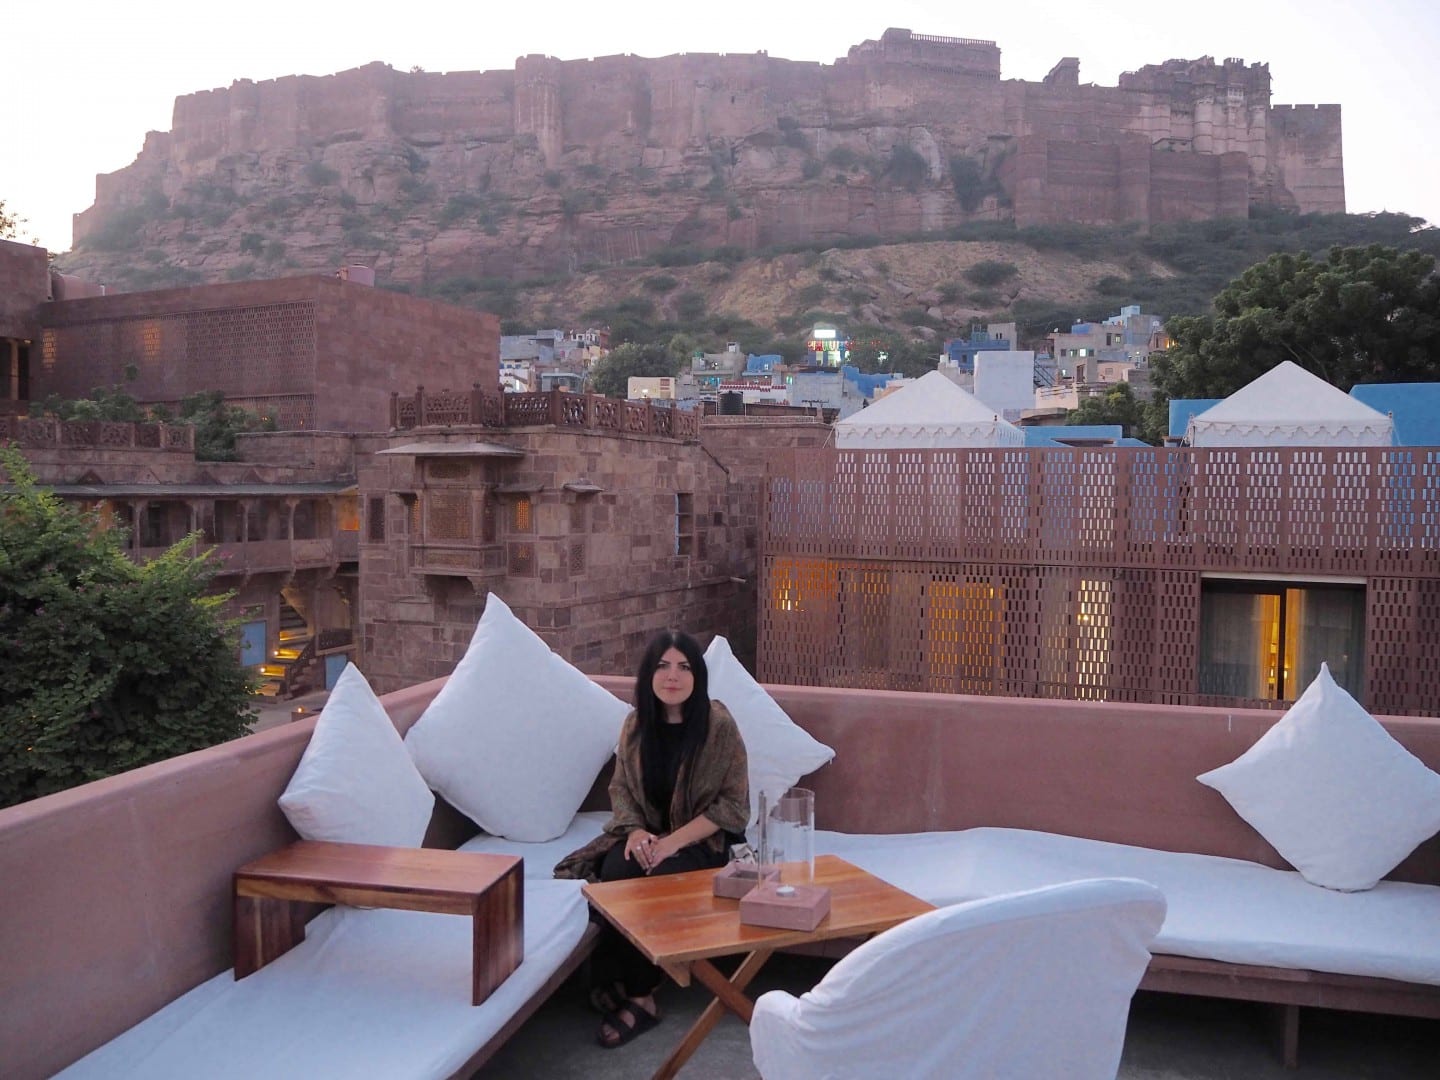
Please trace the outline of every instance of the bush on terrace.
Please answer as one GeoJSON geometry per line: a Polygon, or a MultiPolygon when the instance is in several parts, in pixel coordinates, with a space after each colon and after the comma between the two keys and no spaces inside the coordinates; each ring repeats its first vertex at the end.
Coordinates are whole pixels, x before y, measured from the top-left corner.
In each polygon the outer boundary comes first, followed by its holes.
{"type": "Polygon", "coordinates": [[[37,487],[27,464],[16,449],[0,449],[0,480],[9,486],[0,496],[0,684],[0,808],[244,735],[252,718],[250,674],[239,665],[234,627],[220,616],[226,597],[206,594],[216,569],[209,556],[191,556],[187,539],[153,562],[137,566],[121,550],[121,532],[104,527],[95,513],[78,508],[37,487]]]}

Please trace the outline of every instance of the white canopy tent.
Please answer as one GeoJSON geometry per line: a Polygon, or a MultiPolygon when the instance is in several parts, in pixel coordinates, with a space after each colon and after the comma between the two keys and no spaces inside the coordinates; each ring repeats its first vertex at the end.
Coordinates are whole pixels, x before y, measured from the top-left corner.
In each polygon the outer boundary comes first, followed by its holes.
{"type": "Polygon", "coordinates": [[[939,372],[935,371],[884,397],[834,425],[836,445],[842,449],[897,449],[1024,446],[1024,433],[939,372]]]}
{"type": "Polygon", "coordinates": [[[1228,397],[1190,419],[1185,442],[1196,447],[1271,446],[1393,446],[1393,422],[1390,417],[1366,405],[1290,361],[1284,361],[1228,397]]]}

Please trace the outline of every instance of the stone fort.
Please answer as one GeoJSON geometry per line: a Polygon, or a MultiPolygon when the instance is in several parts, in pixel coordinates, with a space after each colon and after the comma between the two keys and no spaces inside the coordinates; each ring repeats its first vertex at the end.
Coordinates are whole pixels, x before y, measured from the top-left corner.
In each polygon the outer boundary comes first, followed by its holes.
{"type": "Polygon", "coordinates": [[[1017,224],[1155,222],[1245,216],[1253,203],[1311,212],[1342,212],[1345,207],[1340,105],[1272,105],[1269,66],[1232,59],[1170,60],[1123,74],[1114,87],[1081,82],[1079,59],[1063,57],[1041,82],[1001,78],[1001,51],[995,43],[890,29],[828,65],[749,54],[617,55],[577,61],[525,55],[510,70],[440,73],[398,71],[379,62],[326,77],[294,76],[183,95],[175,103],[172,131],[150,133],[133,165],[97,179],[96,203],[75,219],[75,240],[82,245],[122,214],[150,214],[148,242],[184,247],[185,237],[241,228],[225,207],[278,206],[292,257],[304,266],[334,264],[338,247],[363,248],[365,214],[378,214],[371,232],[388,234],[369,261],[401,282],[432,272],[496,273],[614,262],[673,246],[766,246],[942,232],[973,218],[1013,219],[1017,224]]]}

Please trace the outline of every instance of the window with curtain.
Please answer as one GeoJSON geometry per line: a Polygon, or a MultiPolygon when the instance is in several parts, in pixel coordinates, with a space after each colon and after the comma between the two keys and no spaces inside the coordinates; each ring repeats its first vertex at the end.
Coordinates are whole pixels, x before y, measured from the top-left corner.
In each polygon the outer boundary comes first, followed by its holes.
{"type": "Polygon", "coordinates": [[[1322,662],[1327,663],[1335,680],[1363,704],[1365,595],[1363,585],[1277,582],[1206,580],[1202,586],[1199,655],[1199,693],[1259,700],[1294,700],[1315,677],[1322,662]]]}

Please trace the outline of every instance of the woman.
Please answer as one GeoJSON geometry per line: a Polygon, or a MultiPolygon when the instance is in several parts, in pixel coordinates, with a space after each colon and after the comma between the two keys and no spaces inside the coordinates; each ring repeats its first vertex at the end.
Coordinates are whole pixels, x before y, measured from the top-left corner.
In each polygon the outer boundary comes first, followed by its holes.
{"type": "MultiPolygon", "coordinates": [[[[742,840],[749,814],[748,771],[745,747],[733,718],[722,703],[709,701],[706,665],[696,640],[673,629],[655,636],[640,662],[635,687],[635,707],[623,723],[609,792],[613,814],[604,831],[611,842],[598,871],[602,881],[721,867],[727,862],[729,844],[742,840]]],[[[604,1048],[620,1047],[656,1024],[659,1018],[654,996],[664,974],[606,923],[592,959],[595,982],[590,1001],[606,1014],[597,1038],[604,1048]]]]}

